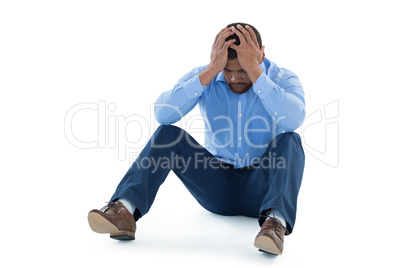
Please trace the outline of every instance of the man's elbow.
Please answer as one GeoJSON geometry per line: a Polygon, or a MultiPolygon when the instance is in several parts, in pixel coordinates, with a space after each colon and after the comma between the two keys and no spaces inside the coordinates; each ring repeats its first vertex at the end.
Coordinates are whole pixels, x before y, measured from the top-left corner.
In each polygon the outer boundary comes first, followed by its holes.
{"type": "Polygon", "coordinates": [[[169,125],[174,123],[180,120],[180,118],[176,118],[175,113],[174,114],[170,113],[173,112],[169,109],[166,109],[166,107],[155,107],[155,117],[156,121],[162,125],[169,125]]]}
{"type": "Polygon", "coordinates": [[[295,125],[295,129],[299,128],[302,124],[304,121],[306,115],[306,111],[304,107],[303,107],[300,113],[298,118],[296,120],[295,125]]]}
{"type": "Polygon", "coordinates": [[[283,125],[282,128],[285,132],[290,132],[294,131],[300,127],[304,121],[306,114],[305,108],[303,107],[297,114],[297,116],[292,116],[287,120],[285,120],[283,125]]]}

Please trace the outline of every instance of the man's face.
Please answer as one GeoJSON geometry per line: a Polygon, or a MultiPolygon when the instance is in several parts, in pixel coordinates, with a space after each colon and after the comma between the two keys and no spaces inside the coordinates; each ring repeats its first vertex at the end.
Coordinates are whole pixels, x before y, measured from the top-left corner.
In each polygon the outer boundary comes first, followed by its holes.
{"type": "Polygon", "coordinates": [[[223,71],[222,72],[229,87],[231,91],[238,94],[242,94],[246,92],[251,88],[252,84],[251,80],[248,75],[246,71],[243,70],[238,61],[238,59],[234,59],[232,60],[228,59],[227,64],[223,71]]]}

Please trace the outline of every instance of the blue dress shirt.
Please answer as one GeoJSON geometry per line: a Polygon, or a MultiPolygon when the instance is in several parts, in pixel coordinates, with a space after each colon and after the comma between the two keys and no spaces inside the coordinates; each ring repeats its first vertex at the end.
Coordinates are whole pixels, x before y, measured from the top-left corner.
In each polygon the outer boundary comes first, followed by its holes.
{"type": "Polygon", "coordinates": [[[272,139],[280,133],[293,131],[301,125],[305,117],[305,107],[304,92],[297,76],[289,70],[277,66],[274,62],[265,59],[260,65],[263,72],[249,90],[242,94],[233,93],[229,88],[221,71],[208,86],[202,86],[198,75],[208,66],[199,67],[184,75],[172,89],[161,94],[155,103],[155,115],[158,122],[163,125],[173,124],[178,121],[198,104],[205,124],[205,148],[221,161],[229,163],[239,168],[255,164],[258,162],[272,139]]]}

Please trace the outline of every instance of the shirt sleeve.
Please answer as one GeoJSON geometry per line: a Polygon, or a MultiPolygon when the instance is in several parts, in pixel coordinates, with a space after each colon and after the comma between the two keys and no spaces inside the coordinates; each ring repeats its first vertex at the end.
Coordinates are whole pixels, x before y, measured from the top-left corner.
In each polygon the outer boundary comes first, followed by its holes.
{"type": "Polygon", "coordinates": [[[264,72],[259,77],[253,86],[253,90],[262,102],[264,107],[281,129],[286,132],[290,132],[296,130],[303,122],[306,114],[305,107],[304,91],[297,76],[293,73],[278,85],[271,80],[264,72]]]}
{"type": "Polygon", "coordinates": [[[155,106],[155,115],[156,119],[159,123],[163,125],[167,125],[172,124],[178,121],[189,112],[196,106],[203,92],[208,86],[203,86],[200,81],[199,75],[207,66],[196,68],[182,77],[172,89],[165,92],[160,95],[156,101],[155,106]]]}

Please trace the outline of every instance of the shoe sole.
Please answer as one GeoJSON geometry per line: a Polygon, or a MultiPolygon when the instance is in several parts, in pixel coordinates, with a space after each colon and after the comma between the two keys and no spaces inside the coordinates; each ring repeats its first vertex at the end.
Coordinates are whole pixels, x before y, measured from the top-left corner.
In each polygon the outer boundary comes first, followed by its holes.
{"type": "Polygon", "coordinates": [[[281,255],[282,253],[273,240],[267,236],[261,236],[257,237],[254,243],[254,246],[258,248],[261,251],[272,254],[277,255],[281,255]]]}
{"type": "Polygon", "coordinates": [[[120,230],[113,224],[98,213],[94,212],[92,212],[88,214],[88,222],[92,230],[97,233],[109,233],[111,238],[118,240],[135,240],[134,233],[134,232],[126,230],[120,230]]]}

